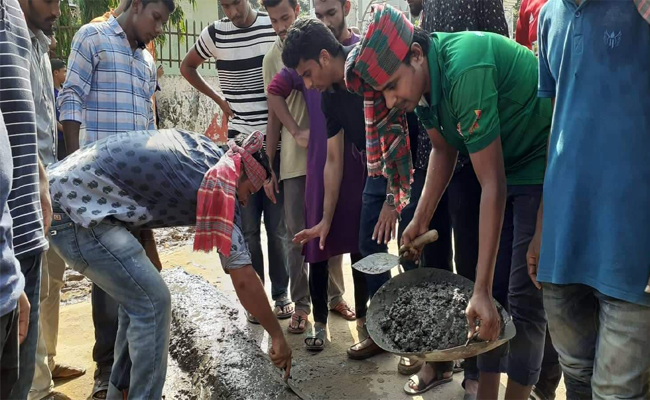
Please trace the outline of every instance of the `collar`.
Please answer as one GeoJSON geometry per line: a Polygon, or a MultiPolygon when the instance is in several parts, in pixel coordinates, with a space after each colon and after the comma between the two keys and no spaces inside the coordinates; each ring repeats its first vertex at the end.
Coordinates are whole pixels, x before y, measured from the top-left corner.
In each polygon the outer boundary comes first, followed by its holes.
{"type": "MultiPolygon", "coordinates": [[[[111,10],[111,15],[107,22],[109,26],[110,29],[115,36],[119,36],[127,40],[128,41],[127,35],[126,34],[117,20],[112,14],[111,10]]],[[[146,48],[146,44],[138,42],[138,48],[140,49],[144,49],[146,48]]]]}
{"type": "Polygon", "coordinates": [[[278,35],[276,38],[276,39],[275,43],[274,43],[280,51],[282,51],[284,43],[278,35]]]}
{"type": "Polygon", "coordinates": [[[442,94],[442,86],[441,82],[442,78],[441,69],[439,63],[439,44],[438,39],[435,35],[431,36],[430,47],[427,57],[429,71],[430,87],[431,92],[430,93],[431,102],[430,106],[437,106],[440,102],[442,94]]]}
{"type": "Polygon", "coordinates": [[[49,49],[50,43],[51,43],[49,38],[44,34],[42,30],[38,30],[34,33],[31,29],[27,29],[29,30],[30,38],[32,42],[37,41],[39,45],[39,51],[43,54],[47,53],[49,49]]]}
{"type": "Polygon", "coordinates": [[[342,44],[344,46],[352,46],[358,42],[359,42],[359,36],[352,31],[353,30],[348,29],[350,36],[347,40],[343,41],[342,44]]]}

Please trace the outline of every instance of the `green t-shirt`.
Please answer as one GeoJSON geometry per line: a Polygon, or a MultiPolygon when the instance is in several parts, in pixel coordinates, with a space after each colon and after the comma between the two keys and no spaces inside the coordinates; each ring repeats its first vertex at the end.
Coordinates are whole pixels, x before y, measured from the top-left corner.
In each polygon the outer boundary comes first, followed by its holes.
{"type": "Polygon", "coordinates": [[[497,34],[478,32],[462,32],[458,33],[433,33],[428,58],[431,86],[431,99],[429,105],[419,105],[415,111],[426,129],[438,129],[447,142],[463,154],[467,155],[484,149],[500,135],[508,185],[543,184],[547,140],[551,123],[552,110],[550,100],[537,98],[538,74],[538,61],[532,52],[514,41],[497,34]]]}

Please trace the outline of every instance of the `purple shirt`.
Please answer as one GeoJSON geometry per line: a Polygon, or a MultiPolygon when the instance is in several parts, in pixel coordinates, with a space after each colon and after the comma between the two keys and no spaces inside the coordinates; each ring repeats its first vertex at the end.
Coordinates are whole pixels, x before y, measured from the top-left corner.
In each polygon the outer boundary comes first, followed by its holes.
{"type": "MultiPolygon", "coordinates": [[[[366,179],[366,165],[365,156],[357,150],[352,143],[346,143],[344,149],[344,171],[338,200],[330,231],[323,250],[318,247],[318,240],[309,241],[303,248],[306,261],[312,263],[324,261],[335,256],[348,253],[353,254],[359,253],[358,246],[362,194],[366,179]]],[[[325,117],[321,108],[321,93],[314,89],[309,90],[305,88],[302,78],[295,70],[283,68],[274,78],[268,87],[268,95],[277,95],[286,98],[295,89],[303,93],[310,121],[310,134],[308,146],[307,168],[305,198],[305,228],[309,229],[319,223],[323,216],[324,186],[323,173],[327,155],[327,138],[325,117]]],[[[354,34],[343,45],[353,44],[359,41],[359,37],[354,34]]]]}

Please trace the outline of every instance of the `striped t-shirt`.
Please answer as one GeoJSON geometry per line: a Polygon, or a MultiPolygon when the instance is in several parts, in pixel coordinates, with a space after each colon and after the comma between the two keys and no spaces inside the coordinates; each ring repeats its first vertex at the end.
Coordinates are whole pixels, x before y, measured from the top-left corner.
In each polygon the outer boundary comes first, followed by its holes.
{"type": "Polygon", "coordinates": [[[38,254],[48,247],[43,231],[38,178],[38,152],[34,102],[32,96],[30,80],[30,55],[31,47],[30,36],[18,0],[0,0],[0,107],[8,134],[13,162],[13,180],[8,202],[13,222],[13,241],[15,257],[19,259],[38,254]]]}
{"type": "Polygon", "coordinates": [[[267,13],[258,12],[255,22],[247,28],[240,28],[236,26],[228,19],[217,21],[205,28],[195,46],[197,52],[205,60],[212,58],[216,59],[220,87],[234,114],[234,118],[229,123],[229,131],[248,134],[258,130],[265,133],[268,115],[267,101],[265,95],[262,65],[265,54],[273,47],[276,36],[267,13]]]}

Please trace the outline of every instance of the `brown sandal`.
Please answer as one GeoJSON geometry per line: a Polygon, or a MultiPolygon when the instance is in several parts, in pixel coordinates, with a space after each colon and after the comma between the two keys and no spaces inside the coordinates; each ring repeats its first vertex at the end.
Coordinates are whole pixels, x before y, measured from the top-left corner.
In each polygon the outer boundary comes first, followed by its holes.
{"type": "Polygon", "coordinates": [[[300,314],[295,311],[291,318],[291,322],[287,329],[289,333],[296,334],[300,334],[304,333],[306,329],[307,317],[306,315],[300,314]]]}
{"type": "Polygon", "coordinates": [[[353,321],[356,320],[356,314],[354,310],[344,301],[340,301],[334,308],[330,310],[339,314],[345,319],[349,321],[353,321]]]}
{"type": "Polygon", "coordinates": [[[422,367],[424,363],[421,359],[416,359],[418,358],[411,359],[407,357],[400,357],[400,360],[398,364],[398,372],[403,375],[410,376],[416,374],[422,367]]]}

